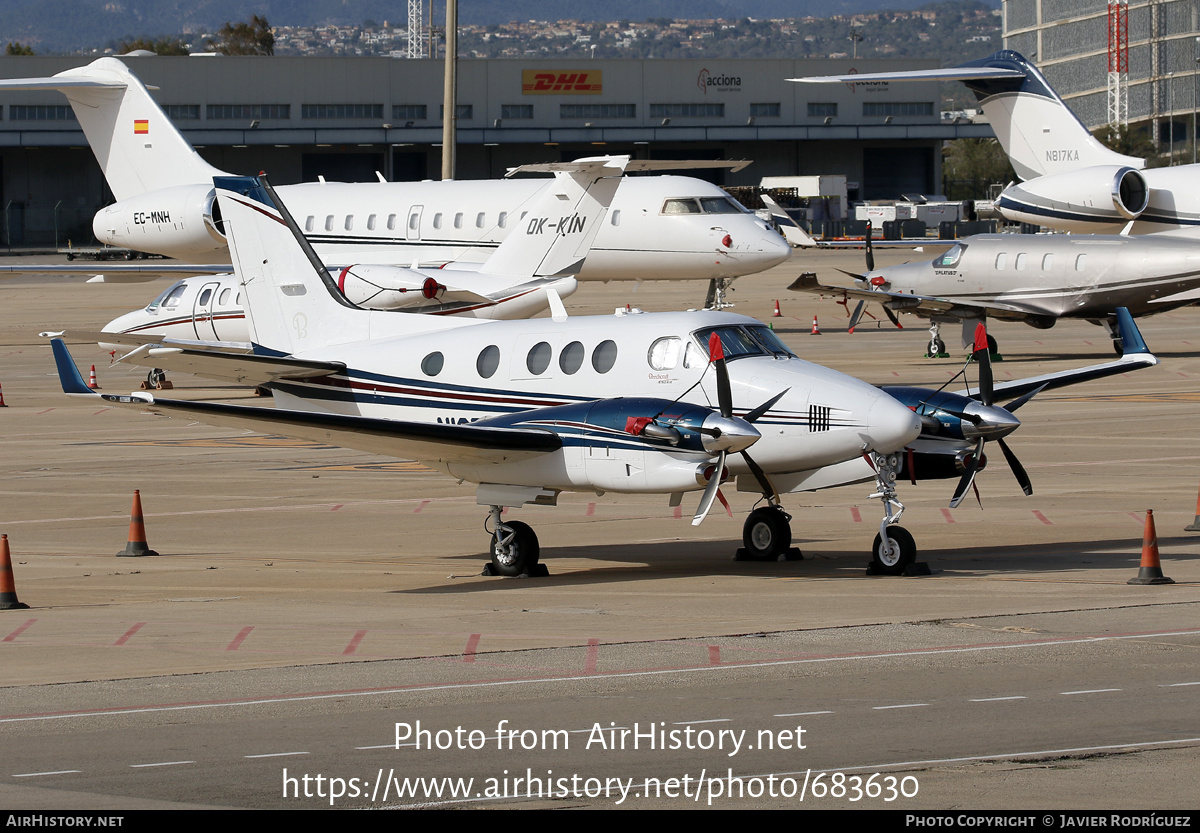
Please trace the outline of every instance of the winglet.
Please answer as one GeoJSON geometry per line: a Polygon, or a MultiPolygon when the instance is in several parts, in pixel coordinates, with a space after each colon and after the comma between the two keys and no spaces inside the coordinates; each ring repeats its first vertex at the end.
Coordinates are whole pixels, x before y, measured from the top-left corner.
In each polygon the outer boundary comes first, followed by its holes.
{"type": "Polygon", "coordinates": [[[63,392],[68,395],[87,396],[100,396],[88,387],[62,339],[54,338],[51,343],[63,392]]]}
{"type": "Polygon", "coordinates": [[[1117,326],[1122,348],[1122,356],[1151,353],[1127,308],[1120,307],[1116,309],[1117,326]]]}

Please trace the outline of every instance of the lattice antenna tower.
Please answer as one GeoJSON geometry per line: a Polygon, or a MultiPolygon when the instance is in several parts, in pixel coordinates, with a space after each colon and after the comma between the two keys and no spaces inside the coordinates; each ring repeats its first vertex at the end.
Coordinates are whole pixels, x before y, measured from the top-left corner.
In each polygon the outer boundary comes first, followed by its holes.
{"type": "Polygon", "coordinates": [[[1128,124],[1128,77],[1129,67],[1128,44],[1128,0],[1109,0],[1108,5],[1108,124],[1118,136],[1128,124]]]}
{"type": "Polygon", "coordinates": [[[424,0],[408,0],[407,58],[416,59],[425,57],[425,44],[426,32],[424,22],[424,0]]]}

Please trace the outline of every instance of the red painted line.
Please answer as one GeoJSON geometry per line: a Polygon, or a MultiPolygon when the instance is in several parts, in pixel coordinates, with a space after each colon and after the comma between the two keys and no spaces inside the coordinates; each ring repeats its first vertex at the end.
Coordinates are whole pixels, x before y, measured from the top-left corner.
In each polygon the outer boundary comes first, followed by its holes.
{"type": "Polygon", "coordinates": [[[49,412],[55,409],[55,408],[51,407],[39,412],[36,412],[35,415],[41,415],[49,412]]]}
{"type": "Polygon", "coordinates": [[[1092,345],[1092,342],[1088,341],[1089,340],[1084,340],[1084,343],[1090,346],[1092,345]]]}
{"type": "Polygon", "coordinates": [[[139,622],[131,627],[114,643],[114,647],[123,645],[139,631],[143,627],[148,623],[146,622],[139,622]]]}
{"type": "Polygon", "coordinates": [[[712,665],[721,665],[720,651],[720,647],[715,645],[708,646],[709,664],[712,665]]]}
{"type": "Polygon", "coordinates": [[[29,619],[15,630],[10,633],[1,640],[0,641],[8,642],[15,641],[16,637],[18,636],[31,626],[37,619],[29,619]]]}
{"type": "Polygon", "coordinates": [[[673,517],[676,519],[682,519],[682,506],[675,506],[673,513],[673,517]]]}
{"type": "Polygon", "coordinates": [[[1053,525],[1053,522],[1047,519],[1044,514],[1037,510],[1033,510],[1032,513],[1039,521],[1046,525],[1053,525]]]}
{"type": "Polygon", "coordinates": [[[232,651],[237,650],[244,640],[246,639],[253,629],[253,626],[247,626],[241,630],[237,636],[233,640],[226,648],[227,651],[232,651]]]}
{"type": "Polygon", "coordinates": [[[468,639],[464,651],[463,662],[474,662],[474,660],[481,634],[471,634],[468,639]]]}
{"type": "Polygon", "coordinates": [[[948,508],[941,508],[941,512],[947,523],[956,523],[956,522],[948,508]]]}
{"type": "Polygon", "coordinates": [[[892,375],[898,377],[901,375],[898,372],[894,371],[892,371],[892,375]]]}
{"type": "Polygon", "coordinates": [[[599,640],[595,638],[589,638],[587,646],[585,665],[585,674],[591,675],[597,673],[598,655],[599,640]]]}
{"type": "Polygon", "coordinates": [[[110,409],[106,407],[92,413],[91,415],[97,415],[102,413],[110,409]]]}
{"type": "Polygon", "coordinates": [[[861,523],[862,519],[860,511],[857,507],[851,507],[850,511],[852,522],[857,523],[861,523]]]}
{"type": "Polygon", "coordinates": [[[367,630],[357,630],[356,632],[343,652],[343,655],[351,655],[355,653],[359,645],[366,634],[367,630]]]}
{"type": "Polygon", "coordinates": [[[1145,515],[1138,515],[1140,514],[1130,512],[1126,514],[1132,519],[1139,524],[1145,524],[1145,515]]]}
{"type": "Polygon", "coordinates": [[[585,511],[585,516],[589,517],[594,515],[595,510],[596,506],[595,502],[589,502],[585,511]]]}
{"type": "Polygon", "coordinates": [[[343,507],[345,505],[343,504],[335,504],[335,505],[331,507],[330,511],[336,511],[343,507]]]}
{"type": "Polygon", "coordinates": [[[1189,378],[1187,374],[1180,372],[1177,371],[1176,374],[1184,378],[1189,378]]]}
{"type": "Polygon", "coordinates": [[[413,511],[414,514],[419,513],[423,510],[425,506],[432,502],[430,501],[432,500],[426,499],[421,501],[418,505],[413,511]]]}

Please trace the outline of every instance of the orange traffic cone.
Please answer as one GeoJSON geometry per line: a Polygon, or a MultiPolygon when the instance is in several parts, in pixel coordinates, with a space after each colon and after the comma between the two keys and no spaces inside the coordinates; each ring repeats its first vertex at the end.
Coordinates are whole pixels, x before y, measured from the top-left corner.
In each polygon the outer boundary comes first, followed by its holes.
{"type": "Polygon", "coordinates": [[[151,550],[148,546],[143,517],[143,512],[140,497],[140,490],[134,490],[127,546],[118,556],[157,556],[158,552],[151,550]]]}
{"type": "Polygon", "coordinates": [[[97,380],[96,369],[94,364],[91,365],[88,387],[91,389],[100,389],[97,380]]]}
{"type": "Polygon", "coordinates": [[[1131,585],[1147,585],[1174,584],[1173,580],[1163,575],[1160,564],[1156,533],[1152,510],[1147,510],[1140,568],[1138,576],[1127,581],[1131,585]]]}
{"type": "Polygon", "coordinates": [[[774,300],[774,308],[773,317],[782,317],[779,302],[778,300],[774,300]]]}
{"type": "MultiPolygon", "coordinates": [[[[1195,519],[1192,524],[1189,525],[1184,528],[1185,531],[1196,532],[1200,531],[1200,493],[1198,493],[1195,519]]],[[[2,399],[0,399],[0,404],[2,404],[2,399]]]]}
{"type": "Polygon", "coordinates": [[[4,401],[3,396],[2,387],[0,387],[0,407],[7,407],[7,406],[4,401]]]}
{"type": "Polygon", "coordinates": [[[815,314],[812,326],[811,335],[820,335],[822,334],[819,328],[817,317],[815,314]]]}
{"type": "Polygon", "coordinates": [[[19,602],[16,593],[9,546],[7,535],[3,533],[0,537],[0,610],[17,609],[28,609],[29,605],[19,602]]]}

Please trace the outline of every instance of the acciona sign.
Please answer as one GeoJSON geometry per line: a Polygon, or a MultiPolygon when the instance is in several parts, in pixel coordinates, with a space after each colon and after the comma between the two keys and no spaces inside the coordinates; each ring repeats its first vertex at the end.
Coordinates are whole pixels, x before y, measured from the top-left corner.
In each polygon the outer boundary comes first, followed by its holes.
{"type": "Polygon", "coordinates": [[[711,89],[718,92],[741,91],[741,77],[719,73],[712,73],[706,68],[702,68],[697,77],[697,85],[705,95],[711,89]]]}

